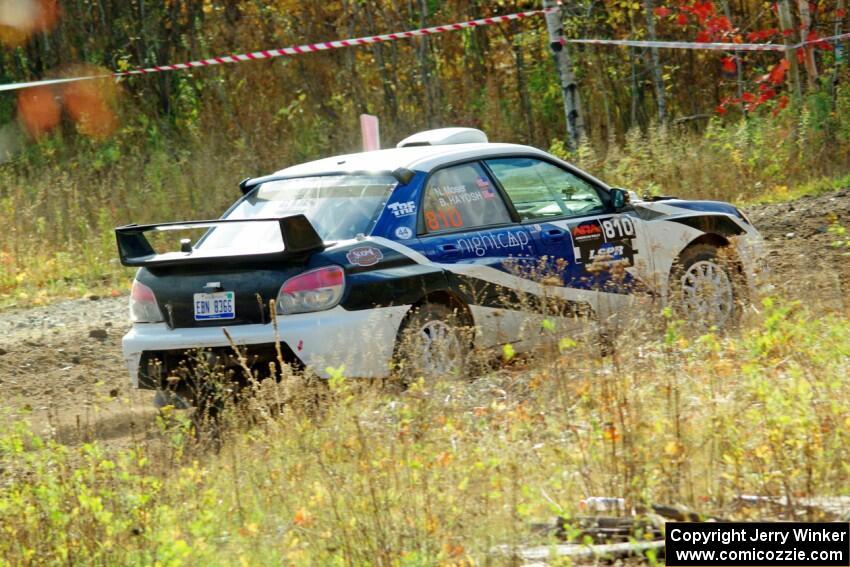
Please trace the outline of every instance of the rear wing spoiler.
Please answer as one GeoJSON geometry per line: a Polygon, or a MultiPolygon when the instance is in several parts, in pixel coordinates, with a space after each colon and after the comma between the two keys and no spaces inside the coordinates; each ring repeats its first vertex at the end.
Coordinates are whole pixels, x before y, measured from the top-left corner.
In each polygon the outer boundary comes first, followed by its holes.
{"type": "Polygon", "coordinates": [[[271,261],[306,255],[324,249],[326,245],[308,219],[302,214],[278,218],[231,219],[176,222],[142,225],[133,224],[119,227],[115,230],[121,265],[133,267],[168,266],[180,265],[226,263],[249,261],[271,261]],[[279,224],[284,249],[279,251],[241,255],[212,256],[194,253],[190,250],[157,254],[147,239],[144,233],[158,231],[171,231],[218,226],[226,224],[275,222],[279,224]]]}

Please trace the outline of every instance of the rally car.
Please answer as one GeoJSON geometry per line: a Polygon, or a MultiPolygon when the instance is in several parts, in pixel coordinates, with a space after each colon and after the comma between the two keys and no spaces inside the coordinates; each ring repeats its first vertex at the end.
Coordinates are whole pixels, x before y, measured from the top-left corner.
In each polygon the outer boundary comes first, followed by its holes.
{"type": "Polygon", "coordinates": [[[123,351],[134,385],[154,390],[179,381],[178,370],[198,348],[219,363],[235,365],[232,344],[243,347],[252,364],[261,369],[282,357],[286,364],[328,377],[330,368],[344,367],[347,377],[386,377],[401,364],[427,375],[459,372],[468,351],[512,344],[517,352],[540,342],[539,317],[558,321],[559,333],[571,333],[618,316],[633,297],[654,297],[654,305],[674,303],[682,317],[702,325],[722,327],[734,323],[749,294],[756,288],[765,261],[761,235],[742,212],[729,203],[668,198],[639,199],[635,194],[610,186],[546,152],[527,146],[489,142],[483,131],[451,127],[414,134],[391,149],[333,157],[290,167],[240,184],[243,196],[218,220],[126,226],[115,229],[122,264],[139,267],[130,296],[131,329],[123,339],[123,351]],[[183,238],[179,251],[157,252],[146,235],[193,229],[205,231],[195,242],[183,238]]]}

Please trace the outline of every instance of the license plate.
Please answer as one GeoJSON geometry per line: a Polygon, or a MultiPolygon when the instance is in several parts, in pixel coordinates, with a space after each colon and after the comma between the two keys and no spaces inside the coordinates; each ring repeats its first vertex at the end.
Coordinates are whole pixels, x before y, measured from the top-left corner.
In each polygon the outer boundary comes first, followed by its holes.
{"type": "Polygon", "coordinates": [[[194,294],[194,316],[195,320],[235,319],[235,292],[217,292],[215,293],[198,293],[194,294]]]}

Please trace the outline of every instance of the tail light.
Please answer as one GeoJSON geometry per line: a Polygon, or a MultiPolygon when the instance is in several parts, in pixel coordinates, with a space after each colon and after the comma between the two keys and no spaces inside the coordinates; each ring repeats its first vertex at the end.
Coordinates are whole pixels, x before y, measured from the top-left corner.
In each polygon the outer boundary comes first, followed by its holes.
{"type": "Polygon", "coordinates": [[[129,307],[131,323],[153,323],[165,321],[158,305],[153,291],[147,286],[134,279],[131,290],[129,307]]]}
{"type": "Polygon", "coordinates": [[[345,282],[344,270],[338,266],[329,266],[304,273],[289,279],[281,286],[277,299],[277,313],[283,315],[319,311],[329,309],[337,305],[341,298],[344,290],[345,282]]]}

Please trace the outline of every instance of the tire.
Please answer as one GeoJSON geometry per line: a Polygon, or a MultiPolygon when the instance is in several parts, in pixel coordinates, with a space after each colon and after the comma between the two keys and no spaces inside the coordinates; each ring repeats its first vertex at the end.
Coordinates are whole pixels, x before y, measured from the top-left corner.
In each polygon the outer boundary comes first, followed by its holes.
{"type": "Polygon", "coordinates": [[[693,330],[706,330],[712,327],[720,329],[733,326],[740,321],[742,296],[737,266],[732,257],[727,253],[727,249],[708,244],[696,244],[687,248],[680,254],[671,271],[669,302],[678,317],[686,321],[693,330]]]}
{"type": "Polygon", "coordinates": [[[396,373],[405,384],[421,377],[430,380],[442,378],[456,378],[464,374],[471,345],[470,328],[464,317],[448,306],[438,303],[426,303],[413,308],[398,333],[395,351],[395,359],[396,373]]]}

